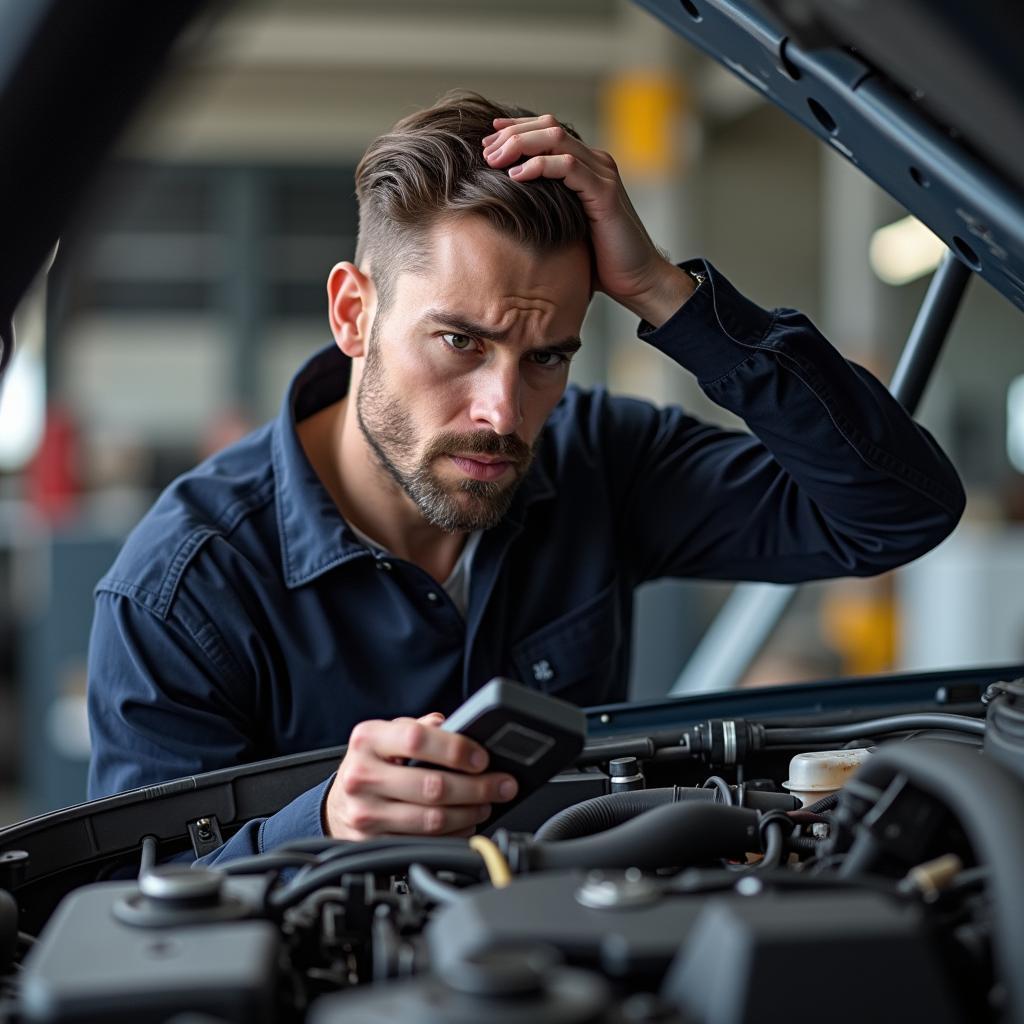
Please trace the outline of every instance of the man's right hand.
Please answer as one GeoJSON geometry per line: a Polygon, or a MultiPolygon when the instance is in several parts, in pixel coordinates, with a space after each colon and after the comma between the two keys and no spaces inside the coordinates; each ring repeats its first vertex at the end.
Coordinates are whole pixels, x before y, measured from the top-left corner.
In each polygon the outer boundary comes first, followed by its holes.
{"type": "Polygon", "coordinates": [[[513,799],[518,788],[513,777],[503,773],[484,773],[489,756],[481,746],[466,737],[439,729],[443,716],[434,714],[418,719],[375,720],[360,722],[351,732],[347,751],[330,789],[324,809],[324,831],[333,838],[356,840],[385,835],[469,836],[491,813],[491,805],[513,799]],[[407,766],[405,762],[411,759],[428,762],[451,770],[407,766]]]}

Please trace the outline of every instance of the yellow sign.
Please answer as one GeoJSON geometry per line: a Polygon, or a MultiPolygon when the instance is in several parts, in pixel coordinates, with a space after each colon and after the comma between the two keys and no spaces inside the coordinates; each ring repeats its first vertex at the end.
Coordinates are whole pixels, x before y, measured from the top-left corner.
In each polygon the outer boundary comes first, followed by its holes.
{"type": "Polygon", "coordinates": [[[607,146],[625,175],[664,175],[678,168],[680,133],[686,108],[686,95],[681,82],[667,75],[647,72],[639,72],[621,75],[609,84],[605,98],[605,124],[608,141],[607,146]]]}

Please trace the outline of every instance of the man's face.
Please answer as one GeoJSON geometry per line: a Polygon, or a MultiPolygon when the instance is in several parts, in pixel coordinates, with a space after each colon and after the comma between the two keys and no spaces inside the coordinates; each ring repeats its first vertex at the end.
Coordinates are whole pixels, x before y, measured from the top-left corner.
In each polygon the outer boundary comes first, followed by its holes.
{"type": "Polygon", "coordinates": [[[530,464],[543,424],[565,390],[570,356],[575,349],[591,292],[589,253],[582,243],[542,255],[522,248],[474,215],[461,215],[434,226],[428,270],[398,275],[391,306],[374,320],[356,399],[359,425],[379,464],[432,525],[454,533],[489,528],[501,520],[530,464]]]}

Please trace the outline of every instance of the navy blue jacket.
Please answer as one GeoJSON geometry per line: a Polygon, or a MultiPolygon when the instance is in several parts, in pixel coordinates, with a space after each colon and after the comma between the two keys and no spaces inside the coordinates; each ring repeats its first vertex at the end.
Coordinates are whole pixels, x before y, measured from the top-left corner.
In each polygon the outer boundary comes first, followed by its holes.
{"type": "MultiPolygon", "coordinates": [[[[539,452],[504,521],[484,535],[476,555],[465,621],[436,581],[415,565],[372,553],[350,530],[304,455],[294,424],[346,394],[350,365],[333,345],[313,357],[296,375],[277,419],[173,482],[133,532],[107,576],[98,584],[89,662],[89,708],[93,749],[89,788],[92,797],[273,756],[341,744],[360,720],[449,711],[494,675],[508,675],[585,705],[626,699],[634,587],[664,576],[785,582],[887,571],[928,551],[954,529],[965,503],[957,473],[929,434],[915,423],[872,375],[841,357],[802,314],[789,309],[762,310],[705,262],[706,281],[664,326],[640,325],[640,337],[695,374],[710,399],[744,418],[754,436],[701,423],[680,410],[570,387],[546,424],[539,452]]],[[[318,835],[326,781],[276,814],[247,826],[211,858],[264,850],[299,835],[318,835]]]]}

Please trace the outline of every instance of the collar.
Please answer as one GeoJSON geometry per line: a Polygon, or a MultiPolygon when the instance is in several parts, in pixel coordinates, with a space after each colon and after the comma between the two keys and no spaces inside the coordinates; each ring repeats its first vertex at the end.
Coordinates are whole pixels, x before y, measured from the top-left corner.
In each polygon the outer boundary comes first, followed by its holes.
{"type": "MultiPolygon", "coordinates": [[[[312,356],[298,371],[289,385],[272,430],[272,452],[277,520],[285,584],[290,589],[309,583],[324,573],[355,558],[366,557],[369,553],[337,508],[307,458],[298,437],[296,423],[342,398],[348,393],[351,362],[333,343],[312,356]]],[[[507,515],[492,533],[507,525],[521,530],[529,506],[537,501],[555,496],[555,486],[540,453],[519,488],[507,515]]]]}

